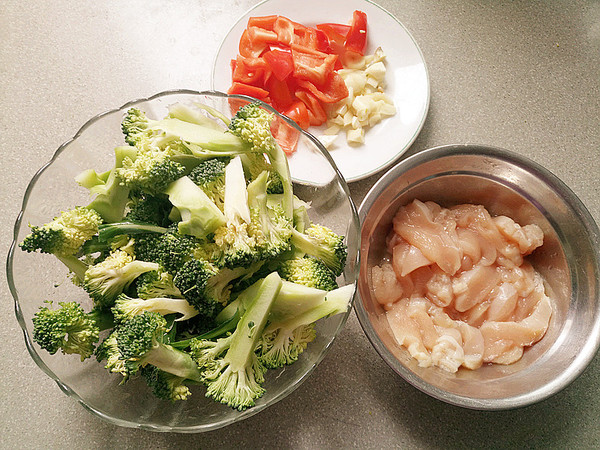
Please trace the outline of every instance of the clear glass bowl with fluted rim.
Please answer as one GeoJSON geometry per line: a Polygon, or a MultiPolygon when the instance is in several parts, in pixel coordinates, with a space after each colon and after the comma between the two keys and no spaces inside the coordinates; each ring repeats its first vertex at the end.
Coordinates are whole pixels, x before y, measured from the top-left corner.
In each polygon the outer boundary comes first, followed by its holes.
{"type": "MultiPolygon", "coordinates": [[[[49,221],[62,210],[90,203],[89,193],[74,181],[74,177],[85,169],[108,170],[114,163],[114,148],[124,143],[120,125],[125,111],[132,107],[140,108],[151,117],[160,118],[165,116],[169,105],[179,102],[201,102],[231,118],[231,102],[254,101],[250,97],[229,95],[214,91],[172,90],[129,102],[119,107],[97,115],[84,124],[74,136],[59,147],[49,162],[37,172],[27,187],[14,229],[14,239],[7,258],[7,278],[14,300],[17,320],[23,331],[27,348],[35,363],[56,382],[62,391],[96,415],[117,425],[158,431],[192,433],[213,430],[241,420],[257,413],[290,394],[306,379],[325,356],[336,336],[342,329],[350,312],[323,319],[317,323],[317,338],[310,343],[297,362],[284,368],[268,371],[264,385],[266,392],[253,407],[241,412],[204,397],[204,386],[191,386],[192,394],[188,400],[173,403],[155,398],[141,379],[133,379],[120,386],[121,375],[110,373],[93,357],[81,362],[78,355],[48,354],[32,340],[32,317],[44,301],[79,301],[89,310],[92,304],[85,292],[73,285],[64,266],[52,255],[22,252],[18,245],[29,232],[28,224],[40,225],[49,221]]],[[[313,222],[322,224],[345,236],[348,249],[348,259],[344,273],[338,280],[340,284],[356,284],[358,273],[359,249],[359,224],[356,208],[350,196],[347,184],[328,153],[317,139],[267,105],[263,104],[281,123],[299,135],[298,145],[309,148],[313,154],[312,170],[291,168],[295,194],[303,200],[311,203],[310,216],[313,222]]]]}

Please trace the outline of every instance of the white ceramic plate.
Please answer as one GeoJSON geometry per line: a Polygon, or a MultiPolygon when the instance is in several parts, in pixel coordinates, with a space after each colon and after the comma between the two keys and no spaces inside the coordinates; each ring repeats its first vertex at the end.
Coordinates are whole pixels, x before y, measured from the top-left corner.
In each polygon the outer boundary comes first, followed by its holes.
{"type": "MultiPolygon", "coordinates": [[[[396,115],[385,119],[366,132],[365,143],[359,146],[351,146],[346,143],[345,133],[338,135],[330,153],[347,182],[360,180],[389,166],[407,150],[416,138],[422,127],[429,107],[429,81],[426,65],[419,47],[404,26],[391,14],[376,4],[366,0],[305,0],[301,1],[277,0],[266,0],[250,10],[236,22],[224,39],[217,54],[213,68],[212,81],[213,89],[226,92],[231,84],[230,62],[238,53],[238,43],[249,17],[276,14],[288,17],[292,20],[310,26],[325,22],[350,23],[354,9],[367,13],[368,29],[367,55],[373,53],[377,47],[381,47],[387,56],[386,94],[392,98],[397,110],[396,115]]],[[[312,167],[310,153],[300,148],[289,158],[293,175],[303,179],[302,172],[309,173],[312,167]]],[[[319,128],[312,127],[308,130],[317,137],[322,133],[319,128]]]]}

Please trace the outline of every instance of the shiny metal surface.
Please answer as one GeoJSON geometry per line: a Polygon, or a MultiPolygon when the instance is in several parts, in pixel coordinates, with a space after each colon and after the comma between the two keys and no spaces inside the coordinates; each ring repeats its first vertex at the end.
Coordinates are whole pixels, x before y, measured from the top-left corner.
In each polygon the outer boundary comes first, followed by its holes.
{"type": "Polygon", "coordinates": [[[423,151],[401,162],[384,175],[367,194],[359,210],[362,225],[361,240],[360,297],[354,305],[360,322],[371,343],[387,363],[408,382],[429,395],[452,404],[474,409],[489,410],[508,409],[532,404],[557,393],[581,374],[597,352],[600,341],[599,253],[600,233],[592,217],[572,191],[549,171],[522,156],[497,148],[473,145],[450,145],[423,151]],[[530,260],[545,279],[547,292],[555,302],[555,309],[548,331],[542,340],[527,350],[520,361],[508,366],[488,365],[474,371],[462,370],[454,374],[435,368],[421,368],[394,339],[382,309],[373,298],[370,283],[370,268],[381,261],[392,218],[397,209],[415,198],[434,201],[446,206],[463,203],[483,204],[494,215],[507,215],[522,224],[535,223],[541,227],[545,235],[544,245],[533,253],[530,260]]]}

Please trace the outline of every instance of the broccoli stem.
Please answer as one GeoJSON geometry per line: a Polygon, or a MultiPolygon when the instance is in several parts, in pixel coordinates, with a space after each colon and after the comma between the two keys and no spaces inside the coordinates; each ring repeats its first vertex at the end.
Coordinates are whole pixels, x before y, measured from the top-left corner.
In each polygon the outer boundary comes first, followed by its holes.
{"type": "Polygon", "coordinates": [[[160,343],[149,350],[144,356],[144,362],[152,365],[164,371],[180,377],[189,379],[200,382],[201,380],[200,371],[190,355],[177,349],[170,345],[160,343]]]}
{"type": "Polygon", "coordinates": [[[154,233],[161,234],[167,232],[167,228],[145,223],[131,222],[119,222],[117,223],[112,223],[100,225],[98,233],[98,241],[105,242],[119,235],[130,235],[146,233],[154,233]]]}
{"type": "Polygon", "coordinates": [[[74,256],[63,256],[55,255],[59,261],[60,261],[77,277],[79,281],[84,281],[85,273],[88,269],[88,265],[74,256]]]}

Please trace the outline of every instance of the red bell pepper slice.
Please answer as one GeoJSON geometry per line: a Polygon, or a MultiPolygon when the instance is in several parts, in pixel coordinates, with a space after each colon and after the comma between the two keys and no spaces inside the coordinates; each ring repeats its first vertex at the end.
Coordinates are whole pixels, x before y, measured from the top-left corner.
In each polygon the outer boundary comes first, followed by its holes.
{"type": "Polygon", "coordinates": [[[293,41],[294,35],[294,25],[292,21],[287,18],[279,15],[274,23],[273,29],[277,36],[279,42],[286,45],[290,45],[293,41]]]}
{"type": "Polygon", "coordinates": [[[291,90],[287,82],[278,80],[276,77],[270,77],[265,83],[264,88],[268,91],[272,106],[279,111],[282,112],[289,107],[295,100],[291,90]]]}
{"type": "Polygon", "coordinates": [[[278,36],[276,32],[267,30],[256,26],[252,26],[247,28],[249,38],[251,42],[255,45],[261,43],[269,44],[278,42],[278,36]]]}
{"type": "Polygon", "coordinates": [[[331,39],[344,40],[348,34],[352,26],[348,25],[335,23],[323,23],[316,25],[317,29],[324,31],[331,39]]]}
{"type": "Polygon", "coordinates": [[[248,27],[258,27],[266,30],[273,31],[273,27],[275,22],[279,15],[270,15],[268,16],[262,16],[250,17],[248,20],[248,27]]]}
{"type": "Polygon", "coordinates": [[[293,43],[305,47],[315,50],[319,50],[317,44],[318,44],[317,31],[316,29],[308,27],[301,25],[296,25],[294,29],[294,34],[293,43]]]}
{"type": "Polygon", "coordinates": [[[311,93],[320,101],[324,103],[335,103],[342,100],[348,96],[348,90],[344,81],[337,72],[331,72],[323,84],[317,87],[311,82],[307,80],[298,80],[298,85],[311,93]]]}
{"type": "Polygon", "coordinates": [[[344,47],[345,45],[346,50],[358,53],[363,56],[367,40],[367,17],[365,13],[357,10],[353,14],[353,20],[345,40],[344,47]]]}
{"type": "Polygon", "coordinates": [[[334,71],[335,63],[337,59],[337,55],[331,55],[316,51],[312,51],[304,47],[292,45],[292,54],[294,65],[294,76],[300,80],[307,80],[317,85],[323,84],[329,75],[334,71]]]}
{"type": "Polygon", "coordinates": [[[309,121],[311,126],[319,126],[327,121],[327,115],[321,104],[317,98],[312,94],[304,90],[297,90],[294,95],[305,104],[308,110],[309,114],[309,121]]]}
{"type": "Polygon", "coordinates": [[[293,154],[296,150],[300,134],[298,130],[279,118],[277,118],[271,122],[271,133],[282,149],[288,156],[293,154]]]}
{"type": "Polygon", "coordinates": [[[245,58],[239,55],[238,55],[237,59],[232,62],[232,81],[260,87],[264,80],[267,73],[267,65],[262,58],[245,58]]]}
{"type": "Polygon", "coordinates": [[[251,41],[249,33],[247,29],[242,33],[240,40],[238,51],[240,55],[244,57],[259,57],[268,46],[267,42],[255,42],[251,41]]]}
{"type": "Polygon", "coordinates": [[[229,94],[245,95],[268,102],[270,102],[269,96],[269,92],[259,87],[246,84],[239,82],[233,82],[231,87],[228,91],[229,94]]]}
{"type": "Polygon", "coordinates": [[[294,64],[291,52],[274,49],[264,53],[263,58],[269,66],[273,74],[278,80],[283,81],[287,79],[294,69],[294,64]]]}
{"type": "Polygon", "coordinates": [[[306,130],[311,125],[310,121],[309,112],[307,107],[305,103],[301,101],[295,101],[291,106],[286,109],[283,113],[295,122],[303,129],[306,130]]]}

